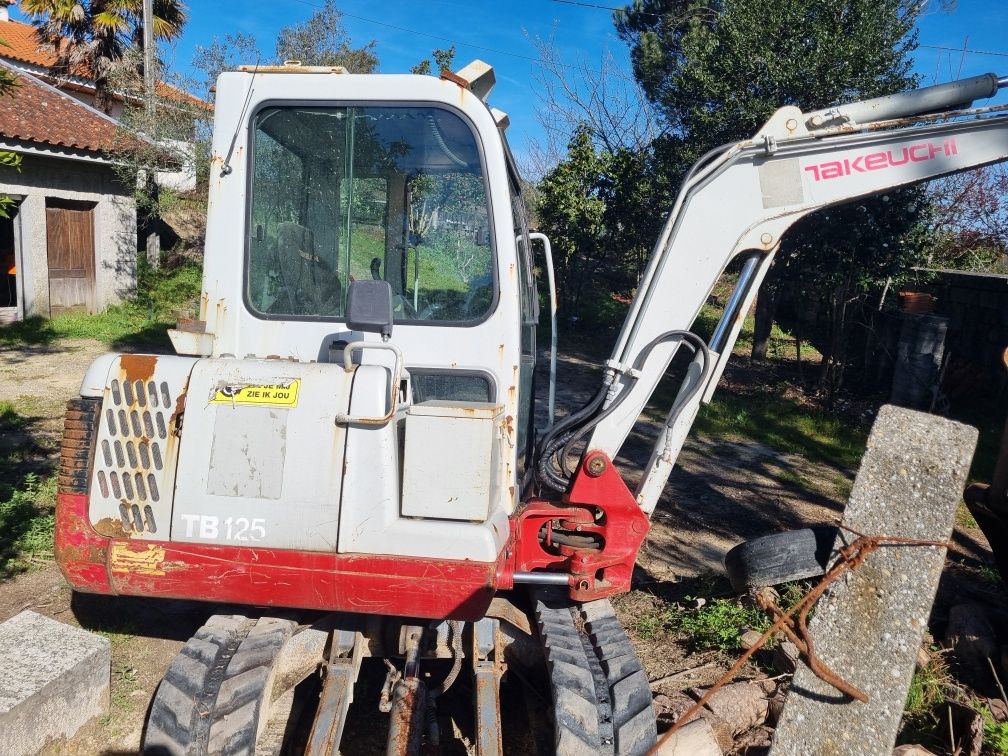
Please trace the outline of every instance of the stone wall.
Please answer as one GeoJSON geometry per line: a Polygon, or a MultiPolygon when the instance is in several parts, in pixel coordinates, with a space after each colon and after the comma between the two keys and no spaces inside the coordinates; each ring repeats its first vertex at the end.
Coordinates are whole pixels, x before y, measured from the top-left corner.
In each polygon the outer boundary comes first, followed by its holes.
{"type": "Polygon", "coordinates": [[[983,370],[1002,372],[1001,353],[1008,345],[1008,276],[1004,275],[969,273],[953,271],[937,271],[935,281],[926,288],[937,297],[934,313],[950,318],[945,350],[960,359],[967,360],[983,370]]]}
{"type": "Polygon", "coordinates": [[[25,153],[21,172],[0,167],[0,193],[22,198],[15,221],[15,239],[20,238],[20,258],[18,262],[23,296],[24,316],[49,316],[49,288],[46,225],[46,198],[53,198],[96,203],[94,213],[96,261],[96,306],[99,311],[122,300],[136,289],[136,208],[130,190],[119,182],[111,166],[96,162],[43,156],[25,153]]]}

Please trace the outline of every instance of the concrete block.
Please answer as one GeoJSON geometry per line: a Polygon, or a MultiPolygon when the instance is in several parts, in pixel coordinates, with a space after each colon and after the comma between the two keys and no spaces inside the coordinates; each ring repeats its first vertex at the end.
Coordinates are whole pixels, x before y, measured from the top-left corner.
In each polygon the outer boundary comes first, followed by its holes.
{"type": "Polygon", "coordinates": [[[85,723],[108,712],[110,687],[110,644],[107,639],[79,628],[63,624],[31,611],[25,611],[0,624],[0,752],[6,756],[27,756],[37,753],[46,743],[61,738],[72,738],[85,723]]]}
{"type": "MultiPolygon", "coordinates": [[[[875,756],[892,752],[917,655],[927,624],[945,557],[945,549],[931,546],[895,546],[876,549],[861,567],[834,583],[817,605],[810,629],[818,655],[830,668],[870,696],[868,703],[854,702],[814,675],[803,662],[799,662],[775,735],[771,756],[812,756],[832,754],[875,756]]],[[[974,428],[931,415],[885,405],[877,417],[842,522],[860,533],[942,541],[951,536],[956,506],[961,497],[978,435],[974,428]]],[[[849,542],[855,537],[841,531],[838,541],[849,542]]]]}

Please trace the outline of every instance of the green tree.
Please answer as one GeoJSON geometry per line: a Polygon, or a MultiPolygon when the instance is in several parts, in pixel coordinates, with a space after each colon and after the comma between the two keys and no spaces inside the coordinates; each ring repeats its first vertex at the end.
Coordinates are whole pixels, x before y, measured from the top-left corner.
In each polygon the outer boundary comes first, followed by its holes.
{"type": "Polygon", "coordinates": [[[299,60],[305,65],[330,66],[343,66],[349,73],[370,73],[376,70],[379,62],[374,50],[377,43],[373,40],[358,48],[352,47],[350,37],[343,24],[341,13],[333,0],[326,0],[325,4],[305,22],[280,29],[276,43],[276,61],[299,60]]]}
{"type": "Polygon", "coordinates": [[[194,69],[200,73],[199,89],[209,101],[211,97],[211,91],[218,77],[223,71],[236,69],[239,65],[254,65],[263,61],[263,55],[254,36],[240,32],[227,34],[222,38],[214,37],[210,44],[196,46],[192,63],[194,69]]]}
{"type": "Polygon", "coordinates": [[[450,71],[454,62],[456,55],[456,47],[453,43],[448,49],[433,49],[431,58],[423,60],[411,69],[411,73],[418,75],[430,75],[433,70],[437,70],[439,75],[445,71],[450,71]]]}
{"type": "Polygon", "coordinates": [[[193,67],[200,75],[204,88],[208,93],[222,71],[232,70],[241,65],[278,65],[290,60],[296,60],[307,66],[343,66],[350,73],[371,73],[377,70],[379,61],[375,52],[376,40],[355,48],[342,22],[342,14],[331,0],[327,0],[326,4],[302,23],[283,27],[279,32],[275,42],[274,56],[263,55],[258,42],[253,35],[242,33],[228,34],[221,38],[215,37],[209,45],[200,45],[195,48],[193,67]]]}
{"type": "MultiPolygon", "coordinates": [[[[811,3],[806,0],[639,0],[614,15],[618,33],[630,46],[635,75],[670,127],[661,152],[674,186],[691,163],[715,146],[751,137],[777,107],[790,104],[809,110],[916,87],[911,56],[917,45],[915,23],[925,4],[917,0],[833,0],[827,3],[811,3]]],[[[787,235],[759,299],[753,358],[763,357],[780,295],[812,291],[823,299],[825,330],[818,343],[824,354],[820,385],[830,397],[842,379],[849,304],[878,281],[901,270],[919,251],[911,242],[924,208],[921,190],[911,189],[818,214],[800,223],[787,235]]]]}
{"type": "MultiPolygon", "coordinates": [[[[57,65],[63,72],[83,75],[93,80],[95,87],[95,106],[107,113],[111,111],[113,88],[110,82],[130,47],[141,48],[143,35],[142,18],[142,0],[22,0],[21,7],[33,20],[40,43],[53,49],[57,57],[57,65]]],[[[178,0],[154,0],[154,39],[170,40],[179,36],[187,19],[184,5],[178,0]]]]}
{"type": "Polygon", "coordinates": [[[605,168],[604,159],[596,150],[588,130],[582,127],[575,133],[569,145],[567,158],[561,162],[539,182],[538,219],[551,238],[557,279],[558,294],[562,311],[576,317],[582,313],[582,301],[590,286],[597,285],[596,275],[605,257],[604,226],[605,202],[600,190],[605,168]]]}

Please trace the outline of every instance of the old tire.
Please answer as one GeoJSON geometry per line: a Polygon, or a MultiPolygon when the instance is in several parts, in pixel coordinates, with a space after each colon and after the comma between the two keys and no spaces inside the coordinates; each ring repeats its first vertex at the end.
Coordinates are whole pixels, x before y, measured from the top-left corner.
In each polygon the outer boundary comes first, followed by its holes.
{"type": "Polygon", "coordinates": [[[599,754],[611,754],[615,756],[635,756],[648,753],[656,742],[656,721],[648,679],[627,636],[607,599],[579,605],[570,601],[565,592],[538,590],[533,592],[536,619],[545,654],[553,700],[555,752],[558,756],[595,756],[599,754]]]}
{"type": "Polygon", "coordinates": [[[214,616],[189,640],[172,661],[152,702],[144,739],[143,751],[150,756],[254,756],[257,738],[268,715],[273,677],[273,667],[280,650],[293,633],[296,624],[289,620],[265,617],[257,620],[239,616],[214,616]]]}
{"type": "Polygon", "coordinates": [[[781,584],[786,582],[820,576],[824,574],[838,532],[836,527],[816,527],[781,532],[753,539],[737,545],[726,553],[724,564],[733,588],[741,594],[750,589],[781,584]]]}

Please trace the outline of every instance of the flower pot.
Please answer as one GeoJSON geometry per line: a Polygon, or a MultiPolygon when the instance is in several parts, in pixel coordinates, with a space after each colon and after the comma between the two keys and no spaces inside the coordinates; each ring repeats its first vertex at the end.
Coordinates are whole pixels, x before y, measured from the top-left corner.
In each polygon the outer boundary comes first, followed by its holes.
{"type": "Polygon", "coordinates": [[[909,314],[928,314],[933,310],[935,302],[935,297],[929,293],[905,291],[899,293],[900,307],[902,312],[909,314]]]}

